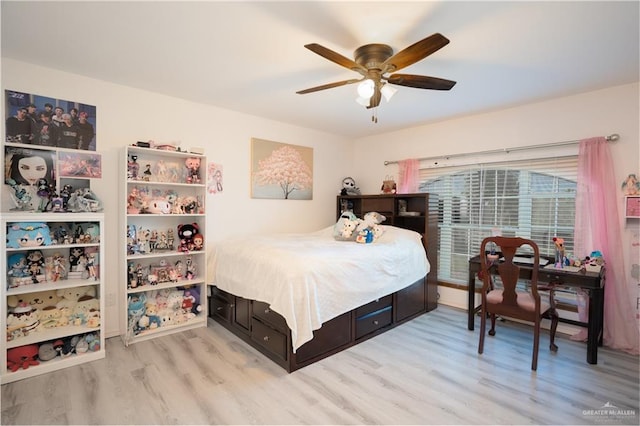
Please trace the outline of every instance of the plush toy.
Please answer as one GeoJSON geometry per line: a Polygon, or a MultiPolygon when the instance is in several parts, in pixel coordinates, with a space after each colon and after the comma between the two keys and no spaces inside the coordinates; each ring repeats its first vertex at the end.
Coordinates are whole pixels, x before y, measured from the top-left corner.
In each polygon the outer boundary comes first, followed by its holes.
{"type": "MultiPolygon", "coordinates": [[[[182,308],[186,310],[194,316],[202,312],[202,307],[200,303],[200,291],[198,286],[186,288],[184,292],[184,297],[182,305],[182,308]]],[[[193,316],[189,315],[189,319],[193,316]]]]}
{"type": "Polygon", "coordinates": [[[198,233],[194,235],[193,240],[193,247],[190,249],[194,251],[199,251],[203,250],[204,240],[204,238],[202,234],[198,233]]]}
{"type": "Polygon", "coordinates": [[[40,344],[38,352],[38,359],[41,361],[48,361],[54,359],[58,354],[52,342],[46,342],[41,344],[40,344]]]}
{"type": "Polygon", "coordinates": [[[351,241],[355,240],[357,234],[355,231],[361,220],[356,217],[354,213],[350,211],[347,211],[342,213],[338,221],[334,226],[333,233],[334,238],[339,241],[351,241]]]}
{"type": "Polygon", "coordinates": [[[11,223],[7,228],[7,248],[18,248],[33,247],[51,245],[52,243],[50,234],[50,230],[47,224],[42,222],[21,222],[17,223],[11,223]]]}
{"type": "Polygon", "coordinates": [[[357,244],[358,243],[366,243],[364,244],[372,243],[374,240],[374,235],[372,230],[368,228],[367,228],[358,232],[356,239],[357,244]]]}
{"type": "Polygon", "coordinates": [[[76,353],[76,349],[77,345],[80,340],[80,336],[76,336],[68,337],[63,340],[63,344],[61,348],[60,355],[64,358],[70,356],[74,353],[76,353]]]}
{"type": "Polygon", "coordinates": [[[68,316],[65,315],[64,319],[62,319],[63,314],[61,310],[55,306],[47,306],[39,311],[39,317],[41,324],[44,328],[54,328],[63,325],[68,325],[68,316]]]}
{"type": "Polygon", "coordinates": [[[7,257],[7,267],[8,271],[7,274],[9,279],[8,282],[9,287],[18,287],[18,286],[31,283],[31,279],[23,280],[29,276],[29,270],[26,257],[24,253],[13,253],[7,257]]]}
{"type": "Polygon", "coordinates": [[[201,159],[196,157],[190,157],[185,160],[185,165],[187,170],[186,179],[186,183],[200,183],[200,173],[201,159]]]}
{"type": "Polygon", "coordinates": [[[355,180],[351,177],[346,177],[342,180],[342,184],[341,195],[361,195],[360,189],[356,186],[356,184],[355,180]]]}
{"type": "Polygon", "coordinates": [[[356,229],[357,236],[356,241],[363,243],[370,243],[375,241],[382,235],[384,231],[380,224],[386,220],[385,216],[376,212],[369,212],[366,213],[356,229]]]}
{"type": "Polygon", "coordinates": [[[14,306],[16,296],[8,296],[7,300],[10,311],[7,317],[6,325],[7,329],[6,331],[7,341],[26,336],[30,333],[36,331],[40,328],[40,322],[38,312],[30,305],[24,302],[21,302],[14,306]]]}
{"type": "Polygon", "coordinates": [[[75,325],[86,325],[89,321],[90,318],[99,318],[100,312],[100,304],[99,300],[92,296],[88,295],[84,295],[79,298],[71,314],[71,318],[75,325]]]}
{"type": "Polygon", "coordinates": [[[46,281],[45,270],[45,263],[44,256],[41,250],[32,250],[27,253],[26,257],[29,273],[31,277],[34,284],[36,284],[42,281],[46,281]]]}
{"type": "Polygon", "coordinates": [[[144,293],[137,294],[128,296],[128,329],[130,333],[138,334],[140,330],[138,323],[141,318],[145,315],[146,309],[145,310],[146,297],[144,293]]]}
{"type": "Polygon", "coordinates": [[[180,241],[179,250],[183,252],[187,252],[191,250],[191,248],[195,246],[194,241],[195,235],[199,233],[199,226],[196,222],[191,224],[179,224],[177,227],[178,236],[180,241]]]}
{"type": "Polygon", "coordinates": [[[68,309],[68,315],[71,315],[78,301],[81,297],[86,295],[96,297],[96,291],[94,286],[82,286],[78,287],[62,289],[57,291],[57,295],[60,297],[60,301],[55,305],[60,309],[68,309]]]}
{"type": "Polygon", "coordinates": [[[30,366],[39,365],[39,361],[37,361],[39,350],[38,344],[30,344],[32,345],[27,345],[9,349],[7,351],[7,366],[10,371],[14,372],[21,368],[26,370],[30,366]]]}

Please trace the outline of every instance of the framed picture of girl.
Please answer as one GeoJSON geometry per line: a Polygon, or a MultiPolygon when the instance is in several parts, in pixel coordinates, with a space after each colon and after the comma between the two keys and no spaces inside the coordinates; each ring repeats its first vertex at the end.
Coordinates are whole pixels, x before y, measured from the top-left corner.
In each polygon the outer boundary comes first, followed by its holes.
{"type": "Polygon", "coordinates": [[[19,209],[27,210],[31,207],[38,208],[33,202],[49,200],[56,187],[55,156],[55,151],[5,146],[4,158],[5,162],[5,184],[11,187],[13,201],[19,209]]]}

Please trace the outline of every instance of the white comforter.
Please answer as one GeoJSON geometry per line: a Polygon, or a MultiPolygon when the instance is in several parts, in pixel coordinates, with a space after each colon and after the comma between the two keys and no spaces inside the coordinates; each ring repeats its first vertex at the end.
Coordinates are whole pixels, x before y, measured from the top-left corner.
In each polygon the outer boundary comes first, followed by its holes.
{"type": "Polygon", "coordinates": [[[319,329],[324,322],[362,305],[408,286],[425,276],[430,269],[421,240],[421,235],[415,232],[391,226],[384,226],[385,233],[373,244],[364,244],[334,240],[331,227],[313,233],[301,234],[286,234],[244,237],[221,243],[213,255],[214,283],[218,288],[241,297],[262,301],[270,304],[272,309],[283,316],[291,330],[293,352],[313,338],[313,330],[319,329]]]}

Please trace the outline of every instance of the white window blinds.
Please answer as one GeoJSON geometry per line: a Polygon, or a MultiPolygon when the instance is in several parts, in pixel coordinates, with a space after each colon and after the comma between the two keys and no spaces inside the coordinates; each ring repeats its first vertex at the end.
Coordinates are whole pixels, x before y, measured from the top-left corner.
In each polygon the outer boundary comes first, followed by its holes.
{"type": "Polygon", "coordinates": [[[572,253],[573,245],[577,167],[577,156],[561,157],[459,166],[455,167],[425,168],[420,170],[420,191],[439,194],[439,218],[440,246],[438,256],[438,266],[439,280],[463,284],[467,282],[468,260],[479,253],[480,244],[483,238],[492,235],[492,229],[499,229],[503,236],[518,236],[532,239],[538,243],[542,255],[554,256],[553,236],[565,238],[565,249],[568,256],[572,253]]]}

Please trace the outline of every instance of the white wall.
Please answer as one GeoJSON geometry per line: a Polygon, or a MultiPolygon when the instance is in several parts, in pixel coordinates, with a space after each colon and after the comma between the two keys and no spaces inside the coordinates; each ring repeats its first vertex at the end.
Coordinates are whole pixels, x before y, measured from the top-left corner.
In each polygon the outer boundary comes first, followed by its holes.
{"type": "MultiPolygon", "coordinates": [[[[111,272],[107,284],[107,334],[113,335],[118,333],[117,293],[122,287],[123,272],[118,258],[120,250],[118,180],[122,178],[119,168],[124,146],[139,140],[180,141],[182,147],[203,146],[209,159],[224,166],[224,193],[210,196],[207,205],[207,241],[211,247],[228,237],[241,233],[287,232],[310,231],[332,224],[335,219],[335,198],[344,176],[354,176],[363,193],[378,193],[384,176],[397,173],[396,165],[384,166],[383,161],[451,154],[555,142],[619,133],[622,139],[612,145],[617,177],[620,182],[630,173],[640,173],[639,132],[639,87],[637,83],[488,113],[465,117],[352,141],[346,138],[187,101],[3,58],[1,80],[2,88],[97,105],[97,142],[104,161],[103,179],[92,186],[105,203],[106,227],[106,260],[111,272]],[[250,198],[250,137],[308,146],[314,148],[314,195],[312,201],[259,200],[250,198]]],[[[442,288],[440,302],[466,308],[466,293],[442,288]]],[[[640,238],[638,221],[623,221],[625,249],[640,238]]],[[[630,266],[630,251],[624,254],[630,266]]],[[[622,215],[622,196],[619,208],[622,215]]]]}
{"type": "MultiPolygon", "coordinates": [[[[355,156],[352,174],[364,193],[377,193],[386,174],[398,175],[397,164],[384,166],[384,160],[397,160],[481,151],[575,140],[618,133],[621,140],[611,144],[617,181],[621,184],[626,176],[631,173],[640,174],[640,129],[639,84],[635,83],[487,113],[464,117],[390,133],[363,138],[355,141],[355,156]]],[[[637,252],[631,248],[640,241],[639,219],[624,220],[623,215],[623,193],[618,188],[620,194],[618,207],[624,242],[626,265],[630,268],[632,263],[639,263],[637,252]]],[[[466,308],[466,292],[441,288],[441,302],[466,308]]],[[[527,155],[522,151],[505,156],[527,155]]],[[[629,277],[629,285],[637,285],[633,280],[629,277]]]]}
{"type": "Polygon", "coordinates": [[[119,261],[120,245],[120,197],[117,192],[123,175],[119,170],[124,147],[137,141],[154,140],[158,142],[181,141],[181,147],[203,146],[209,160],[223,165],[224,171],[224,193],[210,196],[207,203],[207,248],[211,248],[224,239],[237,234],[276,232],[302,232],[316,230],[334,223],[336,195],[341,187],[341,179],[351,171],[352,159],[352,142],[342,137],[289,125],[210,106],[190,102],[136,89],[2,58],[2,89],[19,91],[61,99],[76,101],[97,106],[97,148],[103,155],[103,179],[94,183],[92,187],[105,205],[106,232],[107,294],[106,330],[109,336],[118,334],[117,294],[124,286],[123,280],[124,274],[119,261]],[[311,147],[314,151],[314,178],[313,201],[250,199],[250,141],[252,137],[311,147]]]}

